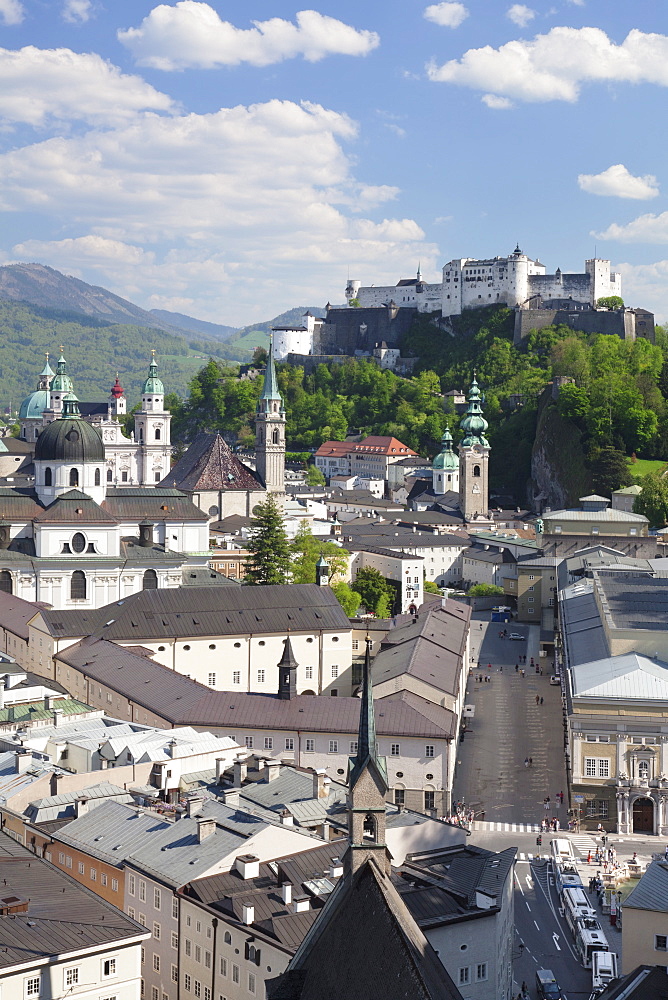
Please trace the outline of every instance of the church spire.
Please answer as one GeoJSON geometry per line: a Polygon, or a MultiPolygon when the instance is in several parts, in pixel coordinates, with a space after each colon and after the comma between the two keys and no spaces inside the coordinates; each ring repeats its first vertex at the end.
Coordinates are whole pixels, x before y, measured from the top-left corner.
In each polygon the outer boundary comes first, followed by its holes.
{"type": "Polygon", "coordinates": [[[373,766],[385,784],[384,793],[388,787],[386,761],[384,757],[379,757],[377,751],[375,716],[371,672],[371,640],[367,636],[363,676],[357,751],[356,757],[350,758],[349,777],[349,784],[351,792],[364,769],[369,765],[373,766]]]}
{"type": "Polygon", "coordinates": [[[467,410],[459,425],[464,433],[459,447],[469,447],[476,444],[489,449],[489,443],[484,435],[489,425],[483,415],[481,393],[474,373],[473,380],[470,387],[467,410]]]}
{"type": "Polygon", "coordinates": [[[280,700],[288,700],[296,696],[297,692],[296,683],[296,675],[298,664],[294,655],[292,647],[290,634],[289,631],[285,642],[282,657],[278,664],[279,678],[279,687],[278,696],[280,700]]]}
{"type": "Polygon", "coordinates": [[[278,400],[282,402],[278,386],[273,353],[273,339],[271,336],[270,341],[268,354],[263,388],[260,399],[263,400],[278,400]]]}

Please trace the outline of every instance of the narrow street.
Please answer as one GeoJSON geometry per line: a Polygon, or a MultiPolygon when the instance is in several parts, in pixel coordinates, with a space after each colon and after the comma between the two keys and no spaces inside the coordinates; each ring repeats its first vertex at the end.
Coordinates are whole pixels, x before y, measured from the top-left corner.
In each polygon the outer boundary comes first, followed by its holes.
{"type": "Polygon", "coordinates": [[[467,722],[467,733],[459,747],[455,772],[454,799],[475,810],[476,817],[489,821],[539,824],[545,816],[558,818],[562,829],[567,826],[567,797],[560,687],[550,685],[551,663],[538,660],[538,626],[513,624],[504,627],[527,636],[525,642],[499,638],[499,631],[505,626],[489,622],[490,612],[479,612],[472,617],[472,668],[467,687],[466,703],[475,706],[475,716],[467,722]],[[526,655],[525,676],[515,669],[521,653],[526,655]],[[530,668],[531,655],[543,671],[542,676],[530,668]],[[556,797],[560,790],[564,792],[564,806],[557,806],[556,797]],[[551,802],[546,812],[543,803],[548,795],[551,802]],[[532,767],[525,767],[525,758],[532,758],[532,767]],[[536,697],[544,699],[542,705],[536,703],[536,697]]]}

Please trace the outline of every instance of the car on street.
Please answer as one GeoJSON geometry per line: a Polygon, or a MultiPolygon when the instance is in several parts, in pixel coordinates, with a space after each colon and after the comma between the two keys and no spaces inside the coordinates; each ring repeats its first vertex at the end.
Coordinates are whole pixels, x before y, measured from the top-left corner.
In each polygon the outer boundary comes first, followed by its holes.
{"type": "Polygon", "coordinates": [[[562,994],[555,977],[551,970],[539,969],[536,973],[536,980],[537,994],[540,1000],[562,1000],[562,994]]]}
{"type": "Polygon", "coordinates": [[[561,679],[560,675],[556,674],[550,676],[550,684],[553,685],[557,686],[561,684],[561,679]]]}
{"type": "Polygon", "coordinates": [[[517,640],[515,641],[525,640],[526,637],[523,634],[515,632],[511,632],[507,637],[511,640],[517,640]]]}

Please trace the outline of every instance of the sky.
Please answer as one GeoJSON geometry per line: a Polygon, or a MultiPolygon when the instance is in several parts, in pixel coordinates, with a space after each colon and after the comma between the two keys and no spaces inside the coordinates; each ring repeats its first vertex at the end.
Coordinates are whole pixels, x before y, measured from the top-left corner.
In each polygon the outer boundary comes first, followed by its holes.
{"type": "Polygon", "coordinates": [[[621,270],[624,300],[668,319],[668,181],[665,108],[668,90],[668,23],[659,0],[540,0],[525,4],[490,0],[426,3],[422,0],[317,0],[312,10],[286,0],[0,0],[0,263],[35,260],[109,289],[144,307],[174,310],[210,321],[239,326],[269,318],[292,306],[342,303],[348,276],[367,284],[393,284],[421,269],[426,280],[440,280],[440,267],[451,258],[503,256],[519,246],[553,270],[584,271],[584,260],[597,254],[621,270]]]}

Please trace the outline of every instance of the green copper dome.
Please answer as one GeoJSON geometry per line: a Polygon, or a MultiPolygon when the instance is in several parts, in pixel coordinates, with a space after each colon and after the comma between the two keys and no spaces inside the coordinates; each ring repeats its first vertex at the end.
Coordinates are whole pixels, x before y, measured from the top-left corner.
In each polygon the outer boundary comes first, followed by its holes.
{"type": "Polygon", "coordinates": [[[164,394],[164,386],[161,380],[158,376],[157,362],[153,353],[149,368],[149,373],[142,390],[143,395],[158,394],[164,394]]]}
{"type": "Polygon", "coordinates": [[[442,437],[442,451],[433,459],[433,469],[451,471],[457,470],[459,466],[459,461],[453,450],[453,439],[449,428],[446,429],[442,437]]]}
{"type": "Polygon", "coordinates": [[[44,410],[47,409],[50,403],[50,393],[46,390],[37,390],[32,393],[22,401],[19,412],[19,420],[28,419],[41,418],[44,410]]]}
{"type": "Polygon", "coordinates": [[[67,363],[62,353],[61,348],[61,355],[57,365],[56,374],[53,379],[50,387],[52,392],[60,392],[67,393],[73,391],[73,382],[66,370],[67,363]]]}
{"type": "Polygon", "coordinates": [[[469,447],[477,445],[483,447],[489,448],[489,443],[484,435],[489,425],[482,413],[480,390],[475,375],[470,388],[467,411],[462,419],[460,425],[464,435],[460,443],[460,447],[469,447]]]}
{"type": "Polygon", "coordinates": [[[61,417],[51,422],[37,439],[34,457],[36,461],[81,463],[90,462],[101,463],[105,460],[104,449],[100,435],[94,427],[81,418],[76,397],[70,396],[64,400],[64,409],[61,417]]]}

